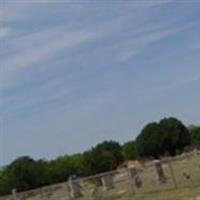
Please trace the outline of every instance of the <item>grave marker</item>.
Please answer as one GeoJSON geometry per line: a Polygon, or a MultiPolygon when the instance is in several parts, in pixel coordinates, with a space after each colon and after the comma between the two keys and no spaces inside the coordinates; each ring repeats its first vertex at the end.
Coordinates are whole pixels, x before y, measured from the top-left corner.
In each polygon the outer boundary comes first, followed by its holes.
{"type": "Polygon", "coordinates": [[[160,160],[156,160],[153,162],[155,167],[156,173],[156,180],[158,184],[161,184],[166,183],[166,179],[162,165],[161,161],[160,160]]]}
{"type": "Polygon", "coordinates": [[[133,182],[137,188],[140,188],[142,185],[142,181],[140,177],[136,167],[132,166],[134,167],[129,168],[128,171],[129,169],[129,173],[131,181],[132,182],[133,182]]]}
{"type": "Polygon", "coordinates": [[[78,198],[82,196],[80,183],[78,182],[80,181],[76,180],[76,176],[70,176],[68,181],[68,185],[70,198],[74,199],[77,198],[78,198]]]}
{"type": "Polygon", "coordinates": [[[108,190],[113,189],[113,178],[111,174],[110,174],[103,176],[101,179],[104,190],[108,190]]]}
{"type": "Polygon", "coordinates": [[[17,200],[18,198],[17,199],[17,194],[16,189],[12,189],[12,198],[13,200],[17,200]]]}

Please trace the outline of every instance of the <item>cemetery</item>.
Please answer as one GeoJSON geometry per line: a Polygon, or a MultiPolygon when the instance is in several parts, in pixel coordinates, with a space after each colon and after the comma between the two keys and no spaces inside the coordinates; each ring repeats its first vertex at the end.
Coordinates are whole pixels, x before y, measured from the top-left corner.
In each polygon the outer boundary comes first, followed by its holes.
{"type": "Polygon", "coordinates": [[[143,169],[139,170],[133,166],[129,168],[117,169],[119,170],[104,173],[93,176],[82,178],[76,177],[76,175],[70,176],[66,182],[29,191],[20,193],[18,193],[14,188],[11,195],[0,197],[0,200],[71,200],[75,199],[80,200],[132,200],[130,199],[141,200],[145,199],[152,200],[164,200],[165,198],[171,200],[198,200],[200,195],[200,156],[196,153],[192,153],[174,157],[176,158],[167,158],[160,160],[156,160],[145,163],[143,169]]]}

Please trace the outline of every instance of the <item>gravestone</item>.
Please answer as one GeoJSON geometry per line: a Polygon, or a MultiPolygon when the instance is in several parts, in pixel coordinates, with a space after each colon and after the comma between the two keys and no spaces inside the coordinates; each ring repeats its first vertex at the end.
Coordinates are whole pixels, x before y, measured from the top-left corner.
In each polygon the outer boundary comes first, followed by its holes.
{"type": "Polygon", "coordinates": [[[82,196],[80,183],[78,182],[80,181],[76,180],[76,176],[70,176],[68,181],[68,185],[69,193],[70,198],[74,199],[78,198],[82,196]]]}
{"type": "Polygon", "coordinates": [[[113,176],[110,174],[103,176],[101,179],[104,190],[108,190],[113,189],[113,176]]]}
{"type": "Polygon", "coordinates": [[[156,174],[156,180],[158,184],[161,184],[166,183],[166,179],[163,168],[162,164],[160,160],[156,160],[152,163],[154,163],[156,174]]]}
{"type": "Polygon", "coordinates": [[[140,188],[142,185],[142,181],[140,177],[136,167],[132,166],[134,167],[132,167],[128,169],[131,182],[132,183],[134,183],[137,188],[140,188]]]}
{"type": "Polygon", "coordinates": [[[17,199],[17,194],[16,189],[12,189],[12,200],[17,200],[18,198],[17,199]]]}

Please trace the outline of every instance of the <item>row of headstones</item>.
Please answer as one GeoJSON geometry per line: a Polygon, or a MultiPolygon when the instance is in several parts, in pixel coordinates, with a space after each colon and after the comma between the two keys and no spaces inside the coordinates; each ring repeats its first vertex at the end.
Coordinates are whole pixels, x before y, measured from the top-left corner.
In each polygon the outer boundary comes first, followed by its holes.
{"type": "MultiPolygon", "coordinates": [[[[83,196],[80,182],[76,179],[76,176],[70,176],[68,182],[68,187],[69,195],[70,199],[74,199],[79,198],[82,196],[83,196]]],[[[128,169],[129,171],[129,173],[130,183],[135,186],[133,187],[140,188],[142,185],[142,181],[139,175],[138,171],[136,167],[133,167],[128,169]]],[[[156,180],[158,184],[162,184],[166,182],[166,178],[164,172],[161,161],[159,160],[154,161],[154,162],[156,174],[156,180]]],[[[110,190],[114,188],[113,174],[109,174],[101,177],[101,183],[102,185],[104,190],[110,190]]],[[[94,199],[99,199],[94,197],[96,196],[99,196],[97,191],[99,187],[95,187],[91,192],[91,198],[94,199]]],[[[16,191],[14,188],[12,191],[12,200],[18,200],[16,191]]]]}
{"type": "MultiPolygon", "coordinates": [[[[73,176],[71,176],[68,181],[68,185],[69,193],[71,199],[75,199],[80,197],[83,196],[81,189],[80,182],[73,176]]],[[[140,177],[139,173],[136,167],[132,167],[128,169],[129,174],[130,182],[133,187],[140,188],[142,185],[142,181],[140,177]]],[[[156,175],[156,180],[158,184],[161,184],[166,183],[166,176],[165,176],[161,161],[159,160],[155,160],[154,163],[156,175]]],[[[101,182],[104,190],[110,190],[114,188],[113,175],[111,174],[106,175],[101,177],[101,182]]],[[[94,196],[97,195],[97,188],[99,187],[95,187],[93,191],[91,192],[91,196],[94,195],[94,196]]],[[[91,198],[94,199],[96,198],[91,198]]],[[[97,197],[96,199],[98,199],[97,197]]]]}
{"type": "MultiPolygon", "coordinates": [[[[70,199],[75,199],[83,196],[80,181],[77,180],[75,176],[70,176],[68,182],[68,187],[69,195],[70,199]]],[[[109,175],[102,176],[100,182],[101,180],[101,185],[102,185],[104,190],[109,190],[113,188],[113,175],[111,174],[107,174],[109,175]]],[[[98,184],[96,184],[94,188],[91,191],[91,199],[99,199],[99,197],[100,197],[98,184]]]]}

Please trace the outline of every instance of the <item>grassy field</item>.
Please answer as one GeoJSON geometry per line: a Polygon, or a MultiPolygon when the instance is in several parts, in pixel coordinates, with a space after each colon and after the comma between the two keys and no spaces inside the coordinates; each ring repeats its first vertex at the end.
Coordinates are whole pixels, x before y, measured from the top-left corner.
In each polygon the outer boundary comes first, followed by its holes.
{"type": "MultiPolygon", "coordinates": [[[[200,200],[200,187],[196,187],[194,188],[186,188],[178,189],[174,190],[174,189],[162,191],[156,192],[154,192],[143,194],[127,197],[116,198],[118,199],[116,200],[200,200]]],[[[115,198],[109,198],[105,200],[115,200],[115,198]]]]}

